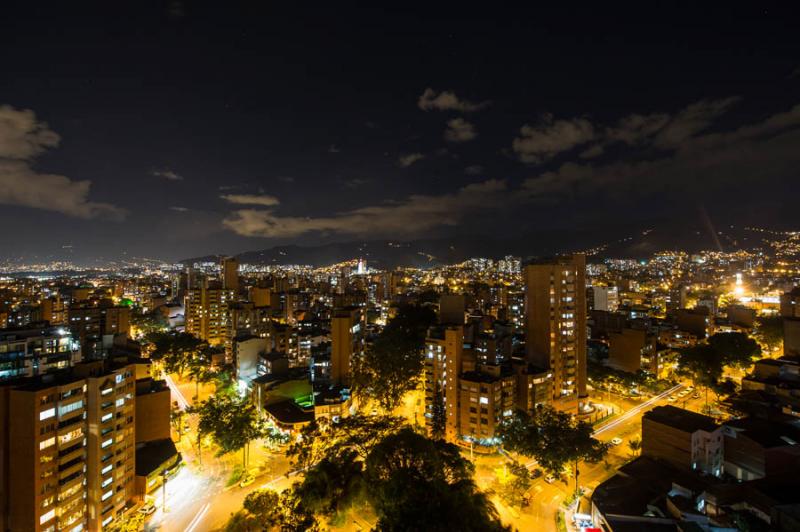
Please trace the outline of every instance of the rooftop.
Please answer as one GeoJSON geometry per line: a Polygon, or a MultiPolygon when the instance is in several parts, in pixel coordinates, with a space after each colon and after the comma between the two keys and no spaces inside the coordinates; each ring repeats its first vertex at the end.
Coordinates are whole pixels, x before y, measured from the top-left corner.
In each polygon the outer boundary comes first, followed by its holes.
{"type": "Polygon", "coordinates": [[[800,428],[787,424],[754,417],[749,417],[731,421],[725,424],[733,428],[738,432],[742,432],[750,439],[756,442],[763,447],[767,448],[782,447],[792,445],[796,445],[800,446],[800,428]]]}
{"type": "Polygon", "coordinates": [[[267,412],[281,424],[292,425],[312,422],[314,419],[314,410],[307,411],[302,409],[292,400],[287,400],[270,404],[264,407],[267,412]]]}
{"type": "Polygon", "coordinates": [[[670,405],[656,407],[644,414],[643,418],[691,433],[701,430],[708,432],[714,431],[718,426],[713,418],[687,410],[675,407],[670,405]]]}
{"type": "Polygon", "coordinates": [[[170,438],[151,441],[137,445],[135,461],[136,476],[147,476],[157,469],[163,464],[173,457],[179,454],[174,443],[170,438]]]}

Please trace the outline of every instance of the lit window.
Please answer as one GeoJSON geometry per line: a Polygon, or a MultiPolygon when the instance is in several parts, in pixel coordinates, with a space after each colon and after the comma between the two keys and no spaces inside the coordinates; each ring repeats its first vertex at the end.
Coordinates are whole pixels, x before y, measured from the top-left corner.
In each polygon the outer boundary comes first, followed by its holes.
{"type": "Polygon", "coordinates": [[[55,509],[51,509],[51,510],[47,512],[40,517],[40,524],[43,524],[55,517],[55,509]]]}
{"type": "Polygon", "coordinates": [[[113,494],[113,490],[109,490],[102,495],[101,500],[101,501],[105,501],[110,498],[113,494]]]}
{"type": "Polygon", "coordinates": [[[39,447],[40,445],[40,450],[43,450],[48,448],[55,444],[55,437],[52,437],[48,439],[41,442],[40,441],[39,447]]]}
{"type": "Polygon", "coordinates": [[[51,408],[40,412],[39,419],[40,417],[40,421],[45,420],[51,418],[55,416],[55,408],[51,408]]]}
{"type": "Polygon", "coordinates": [[[480,397],[480,404],[489,404],[489,400],[488,397],[480,397]]]}

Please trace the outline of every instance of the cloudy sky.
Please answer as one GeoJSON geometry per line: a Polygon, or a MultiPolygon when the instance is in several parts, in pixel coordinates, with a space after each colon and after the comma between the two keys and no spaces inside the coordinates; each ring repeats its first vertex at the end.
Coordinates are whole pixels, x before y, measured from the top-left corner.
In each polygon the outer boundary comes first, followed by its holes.
{"type": "Polygon", "coordinates": [[[27,3],[5,9],[0,28],[0,209],[2,258],[58,256],[68,249],[74,258],[136,256],[176,259],[211,253],[232,253],[279,244],[497,234],[522,239],[534,232],[584,230],[604,242],[611,227],[636,227],[708,213],[714,221],[800,228],[800,17],[789,6],[736,8],[661,7],[638,11],[591,8],[472,11],[463,3],[416,11],[357,6],[292,11],[270,7],[197,7],[195,3],[168,2],[129,10],[106,3],[80,8],[27,3]]]}

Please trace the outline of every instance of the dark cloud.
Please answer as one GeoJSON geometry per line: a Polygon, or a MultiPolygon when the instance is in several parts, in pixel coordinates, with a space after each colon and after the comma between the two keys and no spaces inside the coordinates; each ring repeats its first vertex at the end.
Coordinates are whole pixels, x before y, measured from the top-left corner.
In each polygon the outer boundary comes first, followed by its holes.
{"type": "Polygon", "coordinates": [[[512,145],[513,150],[518,156],[521,161],[528,163],[541,163],[559,154],[584,144],[594,139],[595,133],[592,124],[584,118],[577,118],[569,120],[554,120],[552,115],[546,115],[539,125],[532,126],[525,124],[520,130],[520,136],[514,139],[512,145]]]}
{"type": "Polygon", "coordinates": [[[406,168],[423,159],[425,156],[424,154],[417,152],[403,155],[398,158],[398,165],[403,168],[406,168]]]}
{"type": "Polygon", "coordinates": [[[235,211],[222,222],[227,228],[242,236],[273,238],[292,238],[308,233],[333,233],[355,235],[415,235],[432,228],[444,225],[457,225],[466,215],[501,206],[507,191],[506,181],[489,180],[464,187],[454,193],[437,196],[425,195],[413,195],[402,201],[350,210],[332,216],[314,217],[301,217],[279,216],[271,210],[260,210],[248,209],[235,211]]]}
{"type": "Polygon", "coordinates": [[[460,117],[447,121],[447,128],[444,133],[444,137],[446,141],[455,143],[466,142],[475,139],[477,136],[477,131],[474,125],[460,117]]]}
{"type": "Polygon", "coordinates": [[[487,101],[476,103],[466,100],[458,98],[453,91],[445,91],[438,93],[431,88],[426,88],[418,100],[418,106],[421,110],[428,111],[434,110],[443,111],[474,112],[485,108],[489,106],[491,102],[487,101]]]}
{"type": "Polygon", "coordinates": [[[57,212],[79,218],[105,217],[118,220],[125,217],[126,211],[116,206],[106,203],[93,202],[88,199],[91,184],[89,180],[74,181],[65,176],[52,173],[43,173],[34,169],[35,158],[48,149],[56,147],[60,141],[59,135],[50,129],[46,123],[37,121],[34,112],[29,110],[18,110],[8,106],[0,106],[0,203],[57,212]]]}

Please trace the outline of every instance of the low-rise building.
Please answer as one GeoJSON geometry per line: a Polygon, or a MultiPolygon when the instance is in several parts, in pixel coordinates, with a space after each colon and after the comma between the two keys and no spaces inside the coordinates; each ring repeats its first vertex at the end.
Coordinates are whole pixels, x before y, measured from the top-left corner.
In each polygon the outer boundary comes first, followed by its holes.
{"type": "Polygon", "coordinates": [[[642,455],[667,462],[677,468],[693,470],[720,477],[723,471],[723,455],[724,445],[722,427],[716,424],[713,418],[669,405],[670,406],[659,406],[645,413],[642,419],[642,455]]]}

